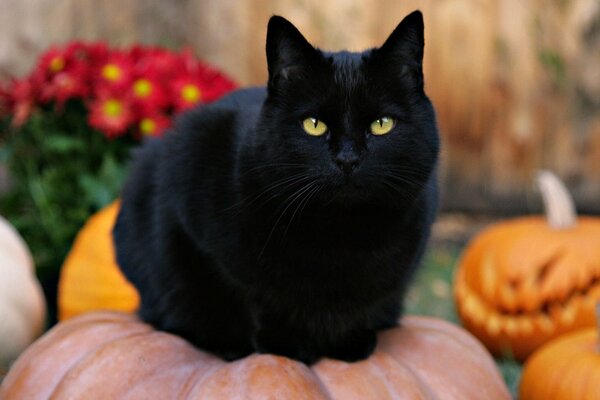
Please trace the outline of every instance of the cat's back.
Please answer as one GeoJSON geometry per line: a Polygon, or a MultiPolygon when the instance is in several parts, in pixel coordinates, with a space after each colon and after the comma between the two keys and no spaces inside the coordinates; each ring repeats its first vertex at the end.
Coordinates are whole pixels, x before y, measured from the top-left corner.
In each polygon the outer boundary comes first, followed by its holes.
{"type": "Polygon", "coordinates": [[[215,103],[213,103],[215,106],[233,110],[238,110],[243,112],[248,111],[254,112],[259,111],[267,95],[265,87],[251,87],[248,88],[237,90],[225,96],[215,103]]]}
{"type": "Polygon", "coordinates": [[[195,108],[182,116],[176,125],[175,131],[186,134],[203,133],[208,134],[211,129],[205,130],[194,129],[194,124],[200,124],[202,125],[215,123],[220,119],[226,119],[221,123],[233,123],[232,129],[243,130],[254,125],[257,119],[263,104],[266,98],[266,89],[263,87],[254,87],[234,91],[213,103],[195,108]]]}
{"type": "Polygon", "coordinates": [[[164,137],[149,139],[134,153],[129,175],[121,194],[121,210],[115,232],[119,263],[125,272],[129,272],[131,254],[140,256],[152,245],[152,235],[144,240],[145,233],[157,230],[155,217],[159,216],[171,218],[180,213],[184,214],[191,208],[196,208],[195,217],[199,217],[211,208],[210,203],[222,203],[231,201],[237,149],[247,133],[252,132],[266,96],[265,88],[249,88],[235,91],[210,104],[202,105],[179,116],[170,130],[164,137]],[[195,196],[189,196],[191,187],[195,196]]]}

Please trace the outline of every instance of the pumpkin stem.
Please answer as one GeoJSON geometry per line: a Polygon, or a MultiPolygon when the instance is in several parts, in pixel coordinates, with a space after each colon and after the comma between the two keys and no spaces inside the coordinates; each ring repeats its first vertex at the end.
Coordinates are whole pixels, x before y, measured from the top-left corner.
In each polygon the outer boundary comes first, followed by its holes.
{"type": "Polygon", "coordinates": [[[577,221],[577,216],[573,200],[566,187],[562,181],[553,173],[549,171],[543,170],[538,172],[536,181],[544,203],[546,218],[550,226],[555,229],[567,229],[576,225],[577,221]]]}

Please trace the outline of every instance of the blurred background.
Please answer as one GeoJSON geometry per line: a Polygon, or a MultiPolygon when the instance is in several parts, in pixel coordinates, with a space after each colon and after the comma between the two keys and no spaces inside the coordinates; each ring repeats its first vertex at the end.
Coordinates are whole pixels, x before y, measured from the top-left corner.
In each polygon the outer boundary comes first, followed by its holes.
{"type": "Polygon", "coordinates": [[[532,180],[537,168],[551,169],[564,179],[575,198],[578,208],[584,212],[600,213],[600,2],[596,0],[408,0],[404,1],[388,0],[168,0],[0,0],[0,79],[22,75],[31,69],[38,55],[50,45],[76,39],[105,40],[114,45],[128,45],[139,42],[177,48],[188,45],[203,59],[227,73],[241,85],[264,84],[266,77],[264,42],[268,17],[278,13],[291,20],[314,45],[327,50],[343,49],[359,50],[380,45],[406,13],[418,8],[424,12],[426,32],[425,70],[426,90],[436,107],[443,140],[442,171],[442,210],[510,214],[540,211],[541,204],[533,189],[532,180]]]}

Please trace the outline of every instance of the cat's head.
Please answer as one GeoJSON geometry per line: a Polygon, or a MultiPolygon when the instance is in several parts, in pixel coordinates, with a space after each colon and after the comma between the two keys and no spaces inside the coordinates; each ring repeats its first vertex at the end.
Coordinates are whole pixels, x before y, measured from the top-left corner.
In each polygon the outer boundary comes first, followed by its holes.
{"type": "Polygon", "coordinates": [[[358,53],[344,52],[325,52],[313,47],[292,24],[282,17],[274,16],[269,21],[266,48],[269,74],[267,99],[262,111],[257,138],[258,150],[262,163],[274,166],[269,172],[261,172],[273,183],[289,177],[288,183],[298,181],[289,189],[300,191],[305,187],[304,195],[318,190],[316,194],[345,202],[366,199],[376,196],[394,201],[413,198],[427,181],[436,164],[439,144],[433,108],[424,92],[422,66],[424,41],[422,14],[416,10],[402,21],[381,47],[358,53]]]}

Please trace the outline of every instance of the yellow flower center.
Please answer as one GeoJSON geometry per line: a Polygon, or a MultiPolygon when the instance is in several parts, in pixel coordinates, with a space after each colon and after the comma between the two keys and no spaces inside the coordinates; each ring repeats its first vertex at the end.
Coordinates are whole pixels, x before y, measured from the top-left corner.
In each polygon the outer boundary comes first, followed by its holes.
{"type": "Polygon", "coordinates": [[[117,117],[121,115],[123,110],[122,104],[120,101],[113,99],[109,99],[111,100],[108,100],[104,103],[103,108],[104,114],[110,117],[117,117]]]}
{"type": "Polygon", "coordinates": [[[151,82],[146,79],[139,79],[134,83],[133,87],[135,95],[138,97],[144,98],[149,96],[151,94],[152,90],[152,86],[151,82]]]}
{"type": "Polygon", "coordinates": [[[199,101],[201,97],[201,92],[199,88],[195,85],[191,84],[187,84],[182,88],[181,93],[181,95],[183,99],[187,102],[191,103],[195,103],[199,101]]]}
{"type": "Polygon", "coordinates": [[[116,65],[114,64],[106,64],[102,69],[101,73],[103,77],[107,80],[112,82],[116,81],[121,77],[122,73],[121,69],[116,65]]]}
{"type": "Polygon", "coordinates": [[[145,118],[143,119],[142,119],[139,126],[142,133],[146,135],[150,135],[156,132],[156,125],[155,121],[149,118],[145,118]]]}
{"type": "Polygon", "coordinates": [[[65,66],[65,60],[63,57],[59,56],[55,56],[50,60],[49,67],[50,71],[54,73],[61,71],[65,66]]]}

